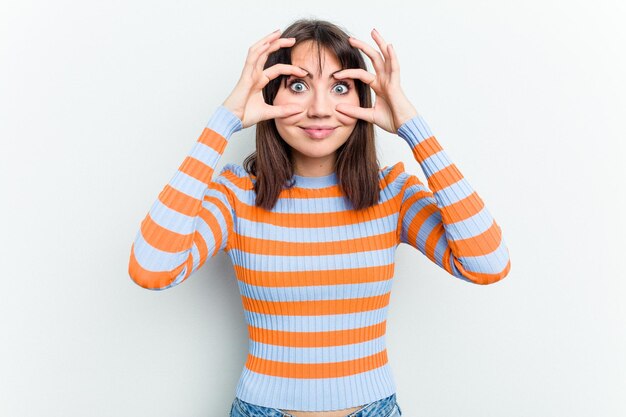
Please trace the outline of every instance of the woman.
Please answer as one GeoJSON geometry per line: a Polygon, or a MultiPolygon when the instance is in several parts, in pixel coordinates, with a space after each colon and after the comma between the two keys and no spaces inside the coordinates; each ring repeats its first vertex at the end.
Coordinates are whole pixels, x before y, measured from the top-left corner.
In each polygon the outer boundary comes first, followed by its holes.
{"type": "Polygon", "coordinates": [[[250,348],[231,409],[231,416],[358,417],[388,417],[401,415],[385,345],[386,320],[394,269],[394,252],[400,243],[410,244],[451,275],[474,284],[491,284],[507,276],[511,263],[500,229],[476,193],[450,159],[401,89],[398,59],[393,48],[375,29],[371,34],[380,52],[326,21],[300,19],[283,31],[272,32],[251,46],[240,78],[232,93],[213,114],[203,132],[142,223],[131,249],[129,274],[138,285],[153,290],[164,290],[182,282],[223,249],[233,262],[249,332],[250,348]],[[428,189],[416,176],[406,173],[401,162],[381,168],[377,164],[373,125],[402,137],[428,179],[428,189]],[[244,166],[228,163],[214,180],[213,172],[232,134],[256,124],[256,152],[246,159],[244,166]],[[368,72],[361,50],[372,60],[375,74],[368,72]],[[371,89],[376,93],[376,103],[371,106],[371,89]]]}

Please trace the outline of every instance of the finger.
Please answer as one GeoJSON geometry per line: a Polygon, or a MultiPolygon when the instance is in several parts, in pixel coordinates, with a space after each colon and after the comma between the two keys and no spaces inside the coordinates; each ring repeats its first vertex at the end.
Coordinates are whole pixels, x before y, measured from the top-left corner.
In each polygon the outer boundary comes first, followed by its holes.
{"type": "Polygon", "coordinates": [[[352,68],[350,69],[346,69],[334,74],[335,78],[341,79],[342,78],[355,78],[360,80],[371,87],[376,92],[377,88],[376,79],[376,75],[369,72],[360,68],[352,68]]]}
{"type": "Polygon", "coordinates": [[[262,71],[269,56],[273,52],[283,47],[288,47],[292,46],[295,42],[295,38],[280,38],[273,41],[267,46],[263,49],[258,58],[256,64],[256,68],[258,71],[262,71]]]}
{"type": "Polygon", "coordinates": [[[342,103],[337,105],[335,109],[340,112],[350,117],[364,120],[373,124],[374,108],[365,108],[357,106],[342,103]]]}
{"type": "Polygon", "coordinates": [[[373,64],[376,73],[384,73],[384,65],[383,56],[377,51],[369,45],[353,37],[350,37],[349,42],[354,46],[360,49],[369,57],[373,64]]]}
{"type": "Polygon", "coordinates": [[[389,58],[389,56],[387,50],[387,45],[386,43],[378,31],[374,28],[371,33],[373,38],[379,47],[385,60],[385,63],[389,58]]]}
{"type": "Polygon", "coordinates": [[[304,111],[305,109],[299,105],[295,104],[288,104],[284,105],[267,105],[265,113],[266,119],[283,118],[291,116],[304,111]]]}
{"type": "Polygon", "coordinates": [[[282,35],[279,30],[268,35],[251,46],[248,51],[248,55],[246,59],[246,65],[252,65],[257,62],[258,58],[262,51],[268,47],[270,43],[282,35]]]}
{"type": "Polygon", "coordinates": [[[390,76],[391,80],[399,84],[400,80],[400,71],[398,59],[394,48],[392,44],[388,44],[389,59],[390,65],[390,71],[391,69],[390,76]]]}
{"type": "Polygon", "coordinates": [[[390,60],[390,56],[388,50],[388,45],[377,30],[374,28],[372,31],[372,37],[375,41],[380,49],[384,58],[384,66],[387,73],[391,72],[390,60]]]}
{"type": "Polygon", "coordinates": [[[281,30],[279,29],[265,36],[252,45],[250,49],[254,49],[257,48],[265,43],[273,41],[275,39],[281,35],[281,30]]]}
{"type": "Polygon", "coordinates": [[[308,72],[297,66],[289,64],[281,64],[279,63],[267,68],[262,71],[267,78],[267,83],[282,74],[290,75],[307,76],[308,72]]]}

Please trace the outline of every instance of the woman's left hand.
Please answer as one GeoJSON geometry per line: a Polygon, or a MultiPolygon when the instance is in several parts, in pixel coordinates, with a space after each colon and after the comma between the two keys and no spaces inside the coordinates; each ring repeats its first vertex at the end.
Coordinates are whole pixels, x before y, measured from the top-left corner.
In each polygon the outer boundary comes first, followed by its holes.
{"type": "Polygon", "coordinates": [[[349,105],[344,103],[337,105],[336,110],[350,117],[361,119],[375,124],[384,130],[395,134],[400,126],[405,122],[419,114],[407,98],[400,85],[399,63],[392,45],[386,43],[379,33],[373,28],[372,35],[383,55],[367,44],[355,38],[351,37],[349,41],[352,45],[362,50],[372,60],[376,75],[360,68],[346,69],[335,74],[335,78],[356,78],[369,85],[376,94],[376,101],[373,108],[366,108],[349,105]]]}

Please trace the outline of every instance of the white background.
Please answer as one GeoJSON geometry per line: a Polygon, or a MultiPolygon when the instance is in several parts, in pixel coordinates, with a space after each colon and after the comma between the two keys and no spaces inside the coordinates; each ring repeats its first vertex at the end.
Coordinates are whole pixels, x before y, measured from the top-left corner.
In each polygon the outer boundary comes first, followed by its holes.
{"type": "MultiPolygon", "coordinates": [[[[512,270],[505,279],[491,286],[473,285],[452,277],[410,246],[400,245],[388,324],[388,354],[398,385],[397,399],[405,417],[626,416],[626,277],[624,273],[624,179],[626,87],[625,29],[626,7],[622,1],[520,1],[354,2],[321,1],[229,2],[101,1],[21,1],[0,2],[0,179],[1,183],[0,416],[38,417],[75,416],[106,417],[227,416],[247,351],[247,332],[230,259],[222,252],[182,285],[159,293],[136,286],[127,273],[131,242],[152,203],[183,160],[213,112],[229,94],[238,79],[249,45],[300,16],[328,19],[375,47],[369,31],[374,27],[397,49],[404,89],[460,171],[479,194],[502,229],[511,254],[512,270]]],[[[407,170],[426,180],[404,141],[377,128],[379,156],[382,166],[404,161],[407,170]]],[[[240,163],[254,148],[254,127],[235,133],[216,170],[228,162],[240,163]]]]}

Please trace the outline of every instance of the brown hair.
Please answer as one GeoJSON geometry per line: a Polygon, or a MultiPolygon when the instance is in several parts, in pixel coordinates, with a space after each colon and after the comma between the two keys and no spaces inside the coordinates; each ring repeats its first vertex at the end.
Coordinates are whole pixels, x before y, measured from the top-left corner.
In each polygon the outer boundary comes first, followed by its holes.
{"type": "MultiPolygon", "coordinates": [[[[378,177],[379,165],[376,154],[374,128],[372,123],[358,119],[353,131],[345,143],[338,148],[335,169],[340,187],[347,198],[351,203],[354,210],[360,210],[377,204],[379,200],[379,182],[378,177]]],[[[255,176],[256,205],[271,210],[276,203],[282,190],[291,188],[295,183],[287,184],[294,174],[291,156],[291,147],[279,135],[274,118],[256,123],[256,150],[245,158],[243,165],[245,170],[255,176]]],[[[321,50],[326,49],[337,57],[342,69],[353,68],[367,69],[363,56],[359,49],[350,45],[347,32],[331,22],[315,19],[299,19],[290,24],[281,34],[282,38],[295,37],[296,41],[292,47],[283,47],[270,54],[265,64],[264,69],[279,63],[291,64],[291,49],[300,43],[307,41],[312,41],[317,45],[319,68],[321,74],[321,50]]],[[[265,103],[272,104],[281,84],[288,76],[281,74],[266,85],[263,90],[265,103]]],[[[358,79],[353,79],[361,107],[372,108],[370,87],[358,79]]]]}

